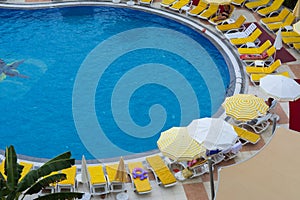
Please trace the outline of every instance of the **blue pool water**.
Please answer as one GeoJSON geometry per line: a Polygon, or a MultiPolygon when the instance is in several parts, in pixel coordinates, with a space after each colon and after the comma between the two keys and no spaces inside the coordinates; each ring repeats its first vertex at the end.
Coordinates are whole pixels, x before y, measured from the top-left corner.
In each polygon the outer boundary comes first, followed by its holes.
{"type": "Polygon", "coordinates": [[[26,60],[17,68],[20,73],[29,76],[28,79],[17,77],[8,77],[0,82],[0,148],[2,149],[11,144],[15,146],[17,153],[35,157],[50,158],[70,149],[74,158],[80,159],[83,153],[88,159],[115,157],[157,149],[156,142],[161,132],[175,126],[186,126],[195,118],[212,116],[218,109],[223,101],[230,81],[228,69],[223,57],[214,45],[199,33],[177,22],[152,14],[130,9],[107,7],[74,7],[37,10],[0,10],[0,58],[9,63],[18,60],[26,60]]]}

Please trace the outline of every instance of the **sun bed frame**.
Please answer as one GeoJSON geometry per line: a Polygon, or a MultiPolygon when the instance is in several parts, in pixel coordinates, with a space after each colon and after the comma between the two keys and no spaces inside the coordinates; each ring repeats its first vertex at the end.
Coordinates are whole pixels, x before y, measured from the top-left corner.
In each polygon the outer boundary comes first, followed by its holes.
{"type": "Polygon", "coordinates": [[[173,186],[177,184],[177,181],[174,175],[173,174],[167,166],[163,159],[158,155],[154,155],[156,156],[146,157],[146,162],[148,169],[152,171],[155,177],[156,183],[165,187],[169,187],[173,186]]]}

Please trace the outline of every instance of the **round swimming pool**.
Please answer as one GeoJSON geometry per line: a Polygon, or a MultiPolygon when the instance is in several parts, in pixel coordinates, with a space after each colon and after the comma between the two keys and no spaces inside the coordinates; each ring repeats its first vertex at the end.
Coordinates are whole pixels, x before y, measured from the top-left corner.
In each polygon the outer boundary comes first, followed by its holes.
{"type": "Polygon", "coordinates": [[[69,150],[77,160],[84,154],[88,159],[116,157],[149,151],[157,149],[156,142],[161,132],[175,126],[187,126],[194,118],[209,117],[216,113],[224,99],[230,80],[229,71],[224,58],[217,48],[200,33],[175,21],[153,14],[132,9],[102,6],[94,7],[75,7],[32,10],[0,9],[0,58],[7,63],[24,60],[17,69],[19,73],[30,78],[14,77],[8,76],[0,82],[0,107],[1,111],[0,126],[0,149],[12,144],[15,146],[17,153],[40,158],[49,158],[69,150]]]}

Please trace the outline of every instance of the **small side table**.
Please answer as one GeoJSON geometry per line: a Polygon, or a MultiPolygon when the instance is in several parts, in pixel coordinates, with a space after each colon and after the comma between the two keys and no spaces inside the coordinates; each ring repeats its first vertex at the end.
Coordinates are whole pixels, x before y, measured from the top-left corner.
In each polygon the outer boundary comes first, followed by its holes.
{"type": "Polygon", "coordinates": [[[247,42],[246,44],[247,48],[252,48],[256,47],[255,43],[251,42],[247,42]]]}
{"type": "Polygon", "coordinates": [[[255,66],[260,67],[264,67],[264,61],[258,60],[257,60],[254,62],[255,66]]]}
{"type": "Polygon", "coordinates": [[[284,26],[283,30],[284,29],[287,31],[293,31],[293,27],[291,26],[284,26]]]}
{"type": "Polygon", "coordinates": [[[189,9],[190,11],[190,6],[186,6],[188,5],[184,6],[180,9],[180,13],[182,13],[182,11],[185,11],[186,17],[188,14],[189,9]]]}

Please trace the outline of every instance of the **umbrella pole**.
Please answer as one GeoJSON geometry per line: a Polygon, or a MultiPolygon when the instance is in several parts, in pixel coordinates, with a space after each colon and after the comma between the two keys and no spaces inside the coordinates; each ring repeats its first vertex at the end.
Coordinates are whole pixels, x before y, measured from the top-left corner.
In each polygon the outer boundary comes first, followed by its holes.
{"type": "Polygon", "coordinates": [[[212,199],[211,197],[212,200],[213,200],[215,196],[214,186],[214,182],[213,171],[212,162],[211,158],[208,158],[209,172],[210,176],[210,180],[211,194],[212,199]]]}

